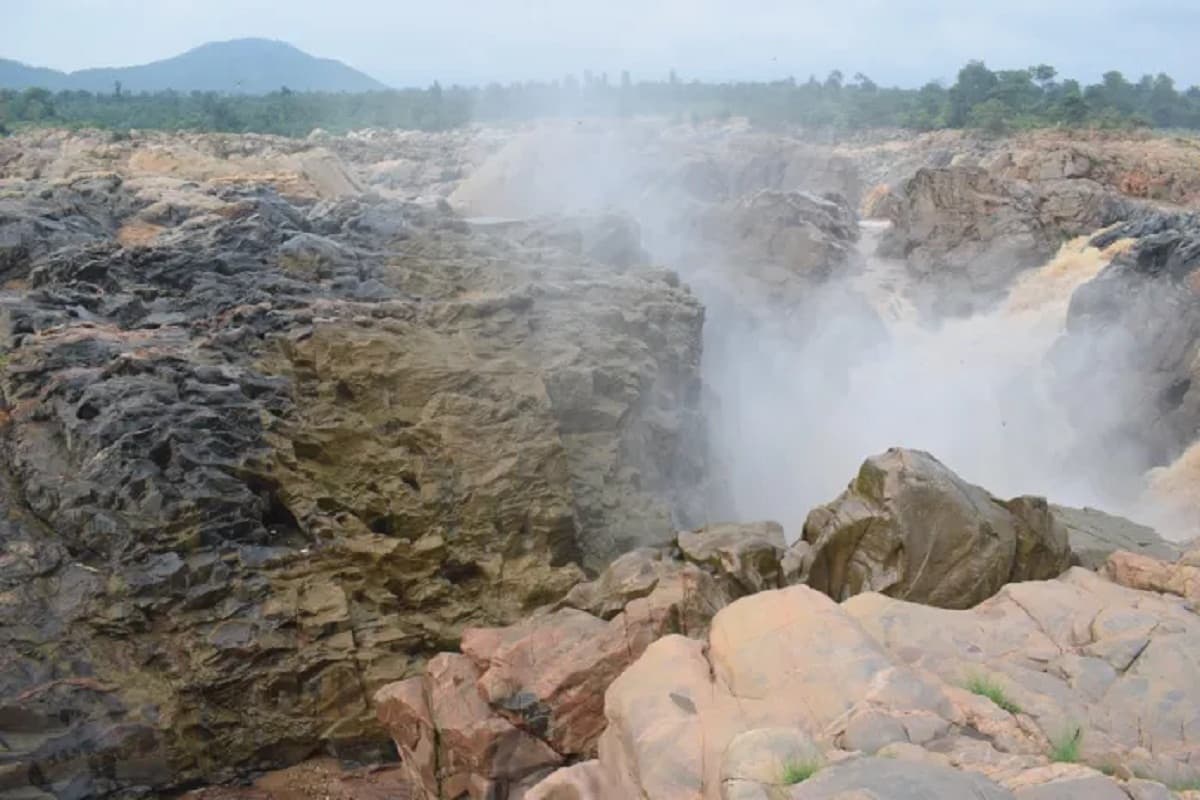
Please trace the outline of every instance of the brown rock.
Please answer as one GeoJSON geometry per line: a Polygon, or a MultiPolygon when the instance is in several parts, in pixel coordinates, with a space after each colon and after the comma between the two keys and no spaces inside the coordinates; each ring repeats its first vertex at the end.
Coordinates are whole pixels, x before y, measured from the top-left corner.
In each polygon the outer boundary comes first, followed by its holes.
{"type": "Polygon", "coordinates": [[[912,601],[950,608],[965,608],[987,598],[1008,582],[1053,577],[1069,565],[1066,535],[1040,499],[1021,498],[1006,505],[977,486],[966,483],[926,452],[894,449],[866,461],[848,489],[832,503],[813,510],[805,523],[803,537],[812,547],[804,577],[808,584],[840,600],[865,591],[877,591],[912,601]]]}
{"type": "Polygon", "coordinates": [[[729,576],[743,593],[751,593],[780,587],[782,578],[780,562],[787,546],[782,527],[773,521],[753,524],[712,524],[693,532],[681,532],[677,538],[677,543],[685,558],[720,574],[729,576]]]}
{"type": "Polygon", "coordinates": [[[1165,562],[1147,556],[1121,551],[1110,554],[1104,566],[1104,574],[1115,582],[1129,588],[1173,594],[1192,600],[1200,600],[1200,567],[1165,562]]]}

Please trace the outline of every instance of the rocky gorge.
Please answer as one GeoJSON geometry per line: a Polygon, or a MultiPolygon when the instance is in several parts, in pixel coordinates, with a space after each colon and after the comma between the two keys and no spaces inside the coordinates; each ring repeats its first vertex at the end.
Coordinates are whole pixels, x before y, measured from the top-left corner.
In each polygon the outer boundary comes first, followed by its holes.
{"type": "Polygon", "coordinates": [[[1196,431],[1196,171],[1191,140],[1049,133],[991,141],[962,134],[833,144],[742,127],[635,123],[419,134],[376,131],[301,140],[251,136],[30,132],[0,140],[0,309],[4,526],[0,581],[0,797],[168,797],[202,785],[259,779],[258,797],[290,796],[260,775],[322,755],[351,763],[400,763],[349,781],[345,796],[468,798],[1084,797],[1159,798],[1200,786],[1195,611],[1196,431]]]}

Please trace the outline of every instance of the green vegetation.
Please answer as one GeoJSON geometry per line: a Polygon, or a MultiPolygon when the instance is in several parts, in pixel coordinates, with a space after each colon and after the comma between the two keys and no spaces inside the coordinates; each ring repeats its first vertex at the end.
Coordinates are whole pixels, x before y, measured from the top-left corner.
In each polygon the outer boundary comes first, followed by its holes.
{"type": "Polygon", "coordinates": [[[1007,696],[1003,688],[999,683],[984,675],[971,675],[964,686],[970,692],[987,698],[1000,708],[1012,714],[1021,713],[1021,708],[1007,696]]]}
{"type": "Polygon", "coordinates": [[[257,132],[301,136],[318,127],[335,132],[372,127],[440,130],[474,122],[496,123],[548,116],[599,116],[666,115],[682,121],[744,116],[764,126],[794,125],[838,131],[898,127],[921,131],[944,128],[977,128],[994,134],[1046,126],[1141,127],[1200,129],[1200,86],[1180,91],[1164,73],[1132,82],[1116,71],[1107,72],[1100,83],[1084,87],[1076,80],[1059,80],[1054,68],[1044,64],[1024,69],[994,71],[975,60],[961,69],[952,87],[932,82],[918,89],[885,88],[860,73],[849,80],[838,70],[823,80],[726,83],[685,82],[673,74],[667,80],[634,82],[627,71],[614,83],[605,75],[569,76],[562,81],[500,85],[376,91],[357,93],[279,91],[261,95],[165,92],[135,94],[116,86],[112,92],[50,91],[46,89],[0,90],[0,129],[29,125],[91,126],[115,130],[146,129],[257,132]]]}
{"type": "Polygon", "coordinates": [[[1048,757],[1054,762],[1069,763],[1078,763],[1080,756],[1080,747],[1083,733],[1082,728],[1077,727],[1067,731],[1051,741],[1051,750],[1048,757]]]}
{"type": "Polygon", "coordinates": [[[785,766],[781,780],[784,785],[794,785],[802,782],[813,776],[822,767],[817,761],[803,761],[790,763],[785,766]]]}

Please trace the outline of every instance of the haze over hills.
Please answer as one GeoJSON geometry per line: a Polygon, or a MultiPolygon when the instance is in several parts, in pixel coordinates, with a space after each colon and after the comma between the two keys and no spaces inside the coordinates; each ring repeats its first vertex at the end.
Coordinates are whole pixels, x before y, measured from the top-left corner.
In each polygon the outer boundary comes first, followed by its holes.
{"type": "Polygon", "coordinates": [[[386,89],[386,85],[340,61],[314,57],[287,43],[268,39],[248,38],[204,44],[172,58],[137,66],[89,69],[68,73],[0,58],[0,88],[22,89],[36,86],[54,90],[83,90],[95,92],[111,92],[119,81],[124,92],[153,92],[171,89],[184,92],[200,90],[248,94],[261,94],[277,90],[284,86],[297,91],[316,91],[353,92],[386,89]]]}

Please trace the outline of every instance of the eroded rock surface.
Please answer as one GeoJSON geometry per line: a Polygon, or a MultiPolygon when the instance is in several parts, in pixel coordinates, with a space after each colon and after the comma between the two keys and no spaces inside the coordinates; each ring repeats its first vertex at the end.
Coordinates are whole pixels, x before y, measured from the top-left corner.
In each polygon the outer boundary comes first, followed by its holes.
{"type": "MultiPolygon", "coordinates": [[[[559,604],[516,624],[501,628],[471,628],[462,635],[461,654],[440,654],[421,676],[382,688],[376,697],[381,721],[390,730],[417,796],[439,799],[466,794],[475,800],[519,794],[541,781],[548,767],[596,755],[597,741],[605,728],[604,699],[606,690],[652,643],[666,635],[703,636],[713,616],[733,599],[747,593],[783,585],[780,563],[786,551],[781,528],[771,522],[751,525],[716,525],[678,535],[675,547],[638,549],[619,558],[595,580],[577,586],[559,604]],[[496,755],[520,750],[513,741],[528,749],[536,742],[555,758],[512,757],[500,766],[496,755]],[[455,708],[455,716],[438,712],[439,708],[455,708]],[[453,680],[444,677],[453,664],[453,680]]],[[[586,769],[572,769],[567,785],[586,785],[591,779],[586,769]]]]}
{"type": "Polygon", "coordinates": [[[704,482],[697,391],[702,309],[670,273],[626,262],[620,270],[550,241],[533,245],[471,226],[442,206],[403,203],[360,193],[358,181],[331,153],[297,141],[264,156],[277,143],[230,137],[105,143],[62,136],[5,163],[3,202],[21,206],[0,225],[5,290],[0,298],[6,472],[4,585],[0,592],[0,731],[5,782],[71,798],[160,788],[294,762],[325,746],[340,755],[377,756],[386,745],[370,699],[378,687],[417,672],[427,656],[455,645],[464,626],[506,624],[564,595],[582,576],[578,563],[601,566],[632,545],[666,540],[688,514],[687,494],[704,482]]]}
{"type": "Polygon", "coordinates": [[[922,168],[901,186],[886,207],[893,226],[881,244],[881,253],[904,259],[910,272],[933,293],[934,314],[967,314],[998,299],[1021,271],[1045,262],[1066,238],[1086,234],[1126,218],[1135,204],[1115,191],[1087,179],[1050,179],[1033,182],[1015,180],[979,166],[956,165],[939,168],[922,168]]]}
{"type": "Polygon", "coordinates": [[[1194,661],[1200,625],[1189,603],[1180,597],[1130,589],[1074,567],[1059,579],[1012,584],[969,611],[944,610],[867,592],[840,605],[804,585],[764,592],[736,601],[716,614],[706,643],[671,635],[656,642],[608,689],[598,760],[575,772],[556,772],[543,797],[748,798],[1071,797],[1172,796],[1169,787],[1193,786],[1200,764],[1195,735],[1200,671],[1194,661]],[[1079,764],[1053,760],[1066,741],[1073,741],[1079,764]],[[757,743],[752,754],[741,756],[747,742],[757,743]]]}

